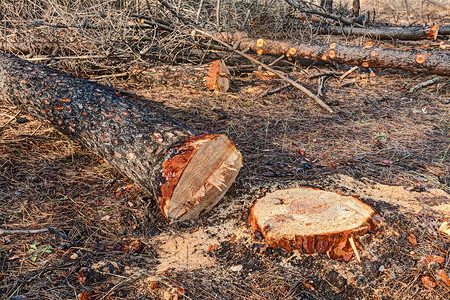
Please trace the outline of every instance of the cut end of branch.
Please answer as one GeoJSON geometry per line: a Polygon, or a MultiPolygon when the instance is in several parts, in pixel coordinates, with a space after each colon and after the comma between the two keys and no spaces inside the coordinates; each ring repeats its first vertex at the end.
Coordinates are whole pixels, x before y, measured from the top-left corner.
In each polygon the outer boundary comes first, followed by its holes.
{"type": "Polygon", "coordinates": [[[208,211],[216,205],[220,200],[234,181],[242,165],[242,156],[235,146],[225,135],[209,134],[205,134],[187,140],[184,146],[180,147],[178,153],[170,159],[163,163],[163,174],[167,181],[161,188],[162,195],[159,199],[163,214],[172,221],[182,221],[196,218],[203,212],[208,211]]]}
{"type": "Polygon", "coordinates": [[[264,197],[255,201],[250,211],[249,222],[254,230],[260,231],[268,244],[272,247],[285,249],[289,251],[296,249],[308,254],[316,252],[329,255],[332,259],[341,259],[348,262],[357,250],[357,236],[365,234],[368,230],[373,230],[377,227],[372,217],[376,213],[372,208],[354,197],[340,195],[336,193],[310,188],[298,188],[281,190],[268,194],[264,197]]]}
{"type": "Polygon", "coordinates": [[[418,54],[417,56],[416,54],[415,60],[417,63],[422,64],[426,61],[426,56],[423,54],[418,54]]]}
{"type": "Polygon", "coordinates": [[[427,37],[425,38],[428,39],[436,40],[438,35],[439,29],[439,25],[435,25],[433,26],[432,26],[429,32],[427,37]]]}
{"type": "Polygon", "coordinates": [[[264,44],[264,40],[262,39],[258,39],[256,43],[256,46],[259,47],[263,47],[264,44]]]}
{"type": "Polygon", "coordinates": [[[291,47],[286,54],[287,58],[288,57],[295,55],[297,53],[297,49],[295,47],[291,47]]]}
{"type": "Polygon", "coordinates": [[[334,59],[336,56],[336,51],[334,50],[329,50],[328,56],[332,59],[334,59]]]}

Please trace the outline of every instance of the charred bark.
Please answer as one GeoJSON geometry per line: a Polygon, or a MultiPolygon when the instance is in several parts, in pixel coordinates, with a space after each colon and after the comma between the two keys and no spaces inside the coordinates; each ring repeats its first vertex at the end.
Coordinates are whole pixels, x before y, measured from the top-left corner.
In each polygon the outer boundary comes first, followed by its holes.
{"type": "Polygon", "coordinates": [[[11,55],[0,54],[0,96],[39,118],[47,120],[73,138],[79,139],[86,147],[98,154],[153,195],[159,200],[163,214],[173,221],[196,218],[201,212],[211,209],[220,199],[234,180],[241,165],[241,155],[234,145],[225,135],[209,134],[198,134],[184,125],[159,113],[148,110],[120,96],[117,91],[89,81],[72,77],[45,66],[33,64],[11,55]]]}
{"type": "Polygon", "coordinates": [[[375,39],[386,40],[411,40],[432,39],[436,39],[438,35],[446,35],[450,34],[450,25],[420,26],[415,27],[395,28],[384,27],[376,28],[364,28],[346,27],[323,25],[314,26],[317,28],[319,34],[342,35],[365,36],[375,39]]]}
{"type": "Polygon", "coordinates": [[[240,41],[240,49],[244,50],[249,49],[259,54],[274,55],[284,55],[295,58],[306,58],[316,60],[354,65],[359,65],[365,67],[373,67],[388,68],[418,72],[450,76],[450,54],[441,52],[411,51],[378,48],[370,46],[359,47],[342,45],[334,43],[327,45],[300,43],[302,42],[287,40],[283,41],[245,38],[240,41]]]}

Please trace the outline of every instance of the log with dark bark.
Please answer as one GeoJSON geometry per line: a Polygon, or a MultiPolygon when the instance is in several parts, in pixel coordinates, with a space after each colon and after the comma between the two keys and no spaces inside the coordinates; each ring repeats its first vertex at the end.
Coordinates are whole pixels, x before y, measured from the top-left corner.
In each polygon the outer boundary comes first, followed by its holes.
{"type": "Polygon", "coordinates": [[[305,58],[324,61],[369,67],[389,68],[434,74],[450,76],[450,53],[419,51],[412,51],[380,48],[369,46],[359,47],[342,45],[334,43],[326,45],[302,43],[297,41],[287,40],[283,41],[275,40],[245,38],[240,41],[239,47],[243,50],[251,50],[259,54],[274,55],[284,55],[295,58],[305,58]]]}
{"type": "Polygon", "coordinates": [[[295,249],[307,254],[317,253],[326,254],[332,258],[347,261],[355,254],[359,260],[356,239],[371,230],[375,230],[377,225],[373,218],[375,211],[369,206],[352,196],[342,196],[336,193],[310,188],[295,188],[275,191],[266,195],[262,198],[255,201],[250,211],[249,222],[254,230],[258,231],[262,234],[269,246],[276,248],[283,248],[290,252],[295,249]]]}
{"type": "Polygon", "coordinates": [[[150,67],[141,65],[131,68],[130,75],[138,81],[151,85],[179,86],[183,86],[191,88],[207,89],[225,92],[229,89],[231,75],[225,63],[221,60],[217,60],[210,64],[201,66],[183,65],[174,66],[168,65],[157,67],[150,67]]]}
{"type": "Polygon", "coordinates": [[[80,140],[85,146],[98,154],[157,198],[164,215],[173,221],[179,221],[196,218],[203,212],[212,208],[222,197],[234,180],[242,164],[241,154],[225,135],[213,134],[198,134],[184,125],[159,113],[148,110],[119,95],[116,90],[85,80],[71,77],[45,66],[33,64],[11,55],[0,54],[0,97],[42,119],[48,120],[56,127],[72,137],[80,140]]]}
{"type": "Polygon", "coordinates": [[[314,27],[317,28],[319,34],[344,35],[363,36],[383,40],[407,40],[436,39],[438,35],[450,35],[450,25],[418,26],[414,27],[394,28],[389,27],[369,28],[342,27],[338,26],[318,25],[314,27]]]}

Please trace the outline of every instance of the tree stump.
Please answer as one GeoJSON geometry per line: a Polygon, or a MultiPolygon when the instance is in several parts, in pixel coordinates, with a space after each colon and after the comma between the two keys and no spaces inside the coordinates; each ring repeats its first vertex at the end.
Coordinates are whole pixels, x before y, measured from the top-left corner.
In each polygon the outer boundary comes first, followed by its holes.
{"type": "Polygon", "coordinates": [[[50,121],[53,125],[73,138],[77,139],[89,149],[95,152],[158,199],[164,215],[173,221],[181,221],[198,217],[201,213],[209,210],[216,205],[234,181],[242,164],[242,156],[235,146],[225,135],[194,132],[185,125],[154,111],[145,108],[128,99],[121,97],[118,91],[87,80],[75,78],[48,67],[30,63],[12,55],[0,54],[0,99],[4,99],[37,117],[50,121]]]}
{"type": "Polygon", "coordinates": [[[375,213],[373,209],[356,198],[349,196],[344,196],[334,193],[312,188],[296,188],[275,191],[255,201],[250,211],[249,222],[254,230],[258,231],[262,234],[269,246],[276,248],[281,247],[290,252],[295,248],[306,254],[318,253],[325,254],[334,259],[349,261],[354,253],[357,253],[357,237],[377,228],[376,222],[372,219],[375,213]]]}

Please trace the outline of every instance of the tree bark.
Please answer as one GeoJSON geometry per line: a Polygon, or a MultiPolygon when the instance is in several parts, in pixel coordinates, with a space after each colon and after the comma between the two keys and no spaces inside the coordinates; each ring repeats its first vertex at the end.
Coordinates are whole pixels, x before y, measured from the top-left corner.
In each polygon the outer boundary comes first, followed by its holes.
{"type": "Polygon", "coordinates": [[[353,0],[352,8],[353,16],[355,17],[359,17],[360,11],[360,0],[353,0]]]}
{"type": "Polygon", "coordinates": [[[49,120],[53,125],[73,138],[79,139],[85,146],[98,154],[157,198],[163,214],[172,221],[181,221],[198,217],[201,213],[212,208],[222,197],[234,180],[242,164],[241,154],[225,135],[211,134],[198,134],[184,125],[159,113],[148,110],[120,96],[116,90],[86,80],[74,78],[45,66],[33,64],[11,55],[0,54],[0,96],[39,118],[49,120]]]}
{"type": "Polygon", "coordinates": [[[333,11],[333,0],[321,0],[321,2],[320,6],[325,10],[330,13],[333,11]]]}
{"type": "Polygon", "coordinates": [[[300,43],[302,42],[287,40],[282,41],[245,38],[240,41],[240,49],[245,50],[249,49],[259,54],[274,55],[284,55],[295,58],[303,58],[355,65],[359,65],[365,67],[374,67],[389,68],[450,76],[450,54],[441,52],[411,51],[378,48],[370,46],[360,47],[341,45],[334,43],[327,45],[300,43]]]}
{"type": "Polygon", "coordinates": [[[274,191],[255,201],[250,210],[249,221],[253,229],[258,231],[262,234],[269,246],[276,248],[283,248],[291,253],[294,248],[306,254],[320,253],[325,254],[334,259],[349,261],[355,253],[359,259],[355,238],[365,234],[370,230],[374,230],[378,227],[373,218],[375,211],[369,206],[352,196],[342,196],[336,193],[310,188],[297,188],[274,191]]]}
{"type": "Polygon", "coordinates": [[[365,28],[345,27],[324,25],[320,25],[314,27],[318,29],[319,34],[366,36],[374,39],[387,40],[411,40],[432,39],[436,39],[438,35],[450,35],[450,25],[432,26],[422,26],[399,28],[379,27],[381,28],[365,28]]]}

